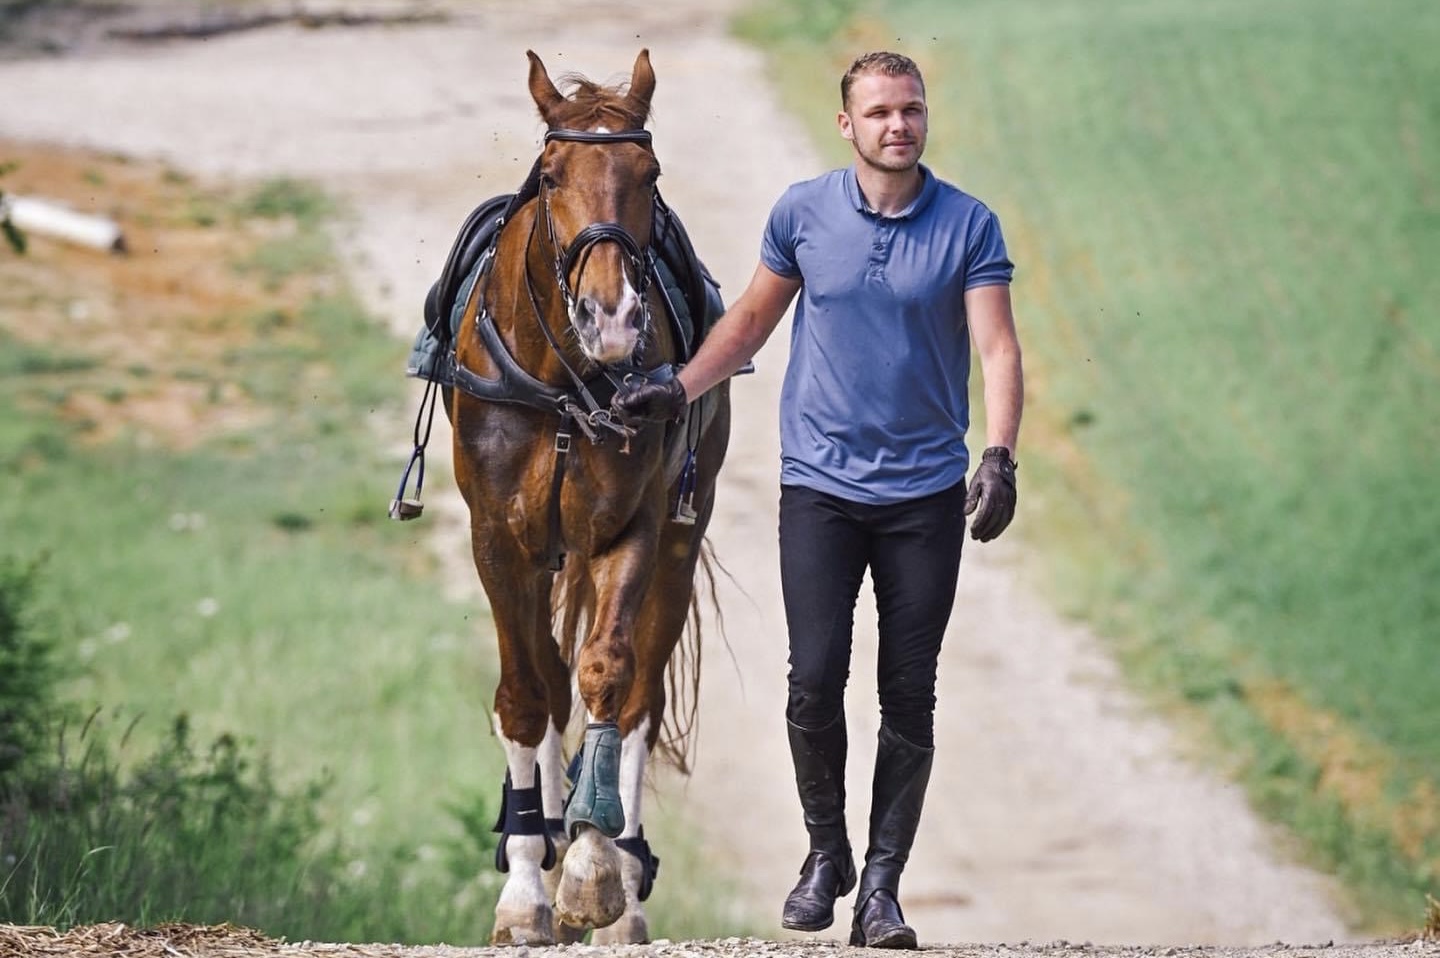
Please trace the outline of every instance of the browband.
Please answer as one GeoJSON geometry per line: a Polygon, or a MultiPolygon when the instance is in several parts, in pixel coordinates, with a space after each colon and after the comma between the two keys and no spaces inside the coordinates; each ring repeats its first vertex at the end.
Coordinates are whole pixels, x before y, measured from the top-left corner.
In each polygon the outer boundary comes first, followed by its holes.
{"type": "Polygon", "coordinates": [[[549,129],[543,138],[546,143],[555,140],[589,143],[606,143],[629,142],[649,145],[653,138],[648,130],[639,130],[615,132],[599,132],[565,129],[549,129]]]}

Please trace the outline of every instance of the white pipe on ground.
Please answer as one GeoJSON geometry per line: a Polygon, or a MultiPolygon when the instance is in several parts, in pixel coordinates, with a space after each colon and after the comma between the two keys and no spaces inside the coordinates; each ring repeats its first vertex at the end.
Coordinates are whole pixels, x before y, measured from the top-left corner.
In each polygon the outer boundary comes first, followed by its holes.
{"type": "Polygon", "coordinates": [[[81,213],[52,202],[30,197],[6,196],[3,201],[12,223],[23,232],[52,238],[110,252],[125,252],[125,243],[120,225],[109,218],[81,213]]]}

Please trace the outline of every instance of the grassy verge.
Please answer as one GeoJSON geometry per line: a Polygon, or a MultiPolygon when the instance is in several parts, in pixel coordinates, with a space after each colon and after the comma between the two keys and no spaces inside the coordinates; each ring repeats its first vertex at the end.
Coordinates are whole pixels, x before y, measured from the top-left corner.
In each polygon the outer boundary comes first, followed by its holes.
{"type": "Polygon", "coordinates": [[[751,13],[741,31],[769,47],[778,83],[839,163],[849,160],[831,129],[839,72],[862,49],[899,47],[926,66],[932,111],[929,164],[997,208],[1018,263],[1016,294],[1031,375],[1022,531],[1039,545],[1051,589],[1067,608],[1114,636],[1132,675],[1178,713],[1195,720],[1262,809],[1304,837],[1318,861],[1345,877],[1375,931],[1413,927],[1440,878],[1440,697],[1436,697],[1440,504],[1431,493],[1440,468],[1440,361],[1439,280],[1431,265],[1440,255],[1440,126],[1436,95],[1440,10],[1419,0],[1366,11],[1341,2],[1094,4],[1065,0],[1028,4],[792,0],[751,13]]]}
{"type": "MultiPolygon", "coordinates": [[[[125,222],[133,253],[127,260],[65,250],[34,237],[26,257],[0,257],[0,407],[0,519],[6,556],[37,567],[33,602],[55,636],[55,657],[68,671],[64,696],[109,729],[98,764],[140,774],[167,755],[195,778],[219,774],[258,753],[267,771],[245,785],[277,797],[308,794],[323,855],[345,854],[340,873],[348,886],[315,898],[311,914],[288,914],[273,933],[332,940],[485,941],[495,885],[479,835],[465,834],[459,809],[492,816],[502,758],[489,739],[488,702],[493,684],[483,612],[441,597],[421,529],[389,523],[383,514],[405,450],[403,348],[350,299],[323,244],[324,199],[300,183],[272,183],[238,195],[200,186],[178,174],[110,158],[41,158],[15,146],[21,162],[6,184],[98,203],[125,222]]],[[[160,920],[196,914],[106,912],[126,871],[112,869],[113,854],[88,856],[61,908],[41,894],[36,918],[160,920]]],[[[169,845],[182,823],[128,802],[138,853],[165,860],[204,844],[169,845]]],[[[198,893],[165,908],[208,909],[198,893]]]]}

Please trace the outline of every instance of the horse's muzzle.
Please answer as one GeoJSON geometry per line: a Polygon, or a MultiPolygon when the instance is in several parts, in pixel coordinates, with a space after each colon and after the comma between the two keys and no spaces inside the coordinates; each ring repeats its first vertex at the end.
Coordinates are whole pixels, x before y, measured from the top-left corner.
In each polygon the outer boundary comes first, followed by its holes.
{"type": "Polygon", "coordinates": [[[600,366],[630,362],[639,351],[645,325],[644,305],[627,282],[618,304],[613,308],[607,308],[593,297],[586,295],[577,299],[571,321],[581,347],[589,359],[600,366]]]}

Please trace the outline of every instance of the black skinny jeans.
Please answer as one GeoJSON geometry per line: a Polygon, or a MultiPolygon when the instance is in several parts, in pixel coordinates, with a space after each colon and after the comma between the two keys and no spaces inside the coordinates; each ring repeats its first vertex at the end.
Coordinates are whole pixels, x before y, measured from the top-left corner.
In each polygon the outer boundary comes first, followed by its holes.
{"type": "Polygon", "coordinates": [[[933,747],[936,669],[943,636],[953,605],[963,542],[965,483],[920,499],[880,506],[853,502],[803,487],[781,487],[779,533],[782,584],[790,643],[788,719],[802,728],[819,729],[833,721],[842,711],[851,658],[854,609],[867,566],[874,584],[879,630],[877,686],[882,721],[905,739],[921,747],[933,747]]]}

